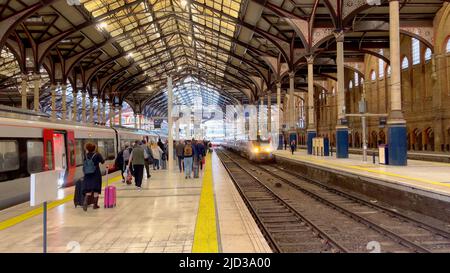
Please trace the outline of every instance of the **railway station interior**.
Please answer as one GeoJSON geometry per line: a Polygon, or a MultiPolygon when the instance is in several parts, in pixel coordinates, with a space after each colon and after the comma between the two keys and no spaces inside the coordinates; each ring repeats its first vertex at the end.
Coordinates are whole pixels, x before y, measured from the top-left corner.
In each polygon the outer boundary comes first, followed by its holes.
{"type": "Polygon", "coordinates": [[[0,253],[238,253],[259,254],[282,253],[450,253],[450,2],[442,0],[22,0],[0,0],[0,253]]]}

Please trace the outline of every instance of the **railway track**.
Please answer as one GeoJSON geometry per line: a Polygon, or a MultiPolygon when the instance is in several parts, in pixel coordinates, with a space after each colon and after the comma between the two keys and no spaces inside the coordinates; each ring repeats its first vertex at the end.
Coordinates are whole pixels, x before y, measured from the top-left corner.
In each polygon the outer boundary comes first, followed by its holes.
{"type": "MultiPolygon", "coordinates": [[[[336,246],[340,246],[340,252],[367,252],[371,242],[379,245],[381,252],[450,252],[450,233],[396,212],[389,210],[333,188],[328,187],[316,181],[305,181],[305,178],[291,170],[285,170],[273,165],[257,165],[237,155],[222,151],[220,156],[231,175],[235,172],[246,172],[246,177],[232,177],[239,188],[240,181],[253,179],[253,182],[240,189],[241,195],[245,196],[246,192],[251,191],[251,187],[259,182],[259,187],[263,187],[279,200],[289,205],[291,211],[295,211],[307,219],[309,224],[315,227],[315,232],[336,246]]],[[[260,212],[250,205],[252,201],[246,201],[256,219],[260,212]]],[[[270,229],[263,231],[270,242],[271,239],[276,242],[279,237],[272,238],[266,234],[271,234],[270,229]]],[[[258,221],[263,230],[265,229],[265,221],[258,221]]],[[[295,252],[291,248],[288,252],[295,252]]],[[[311,252],[321,252],[315,250],[311,252]]]]}

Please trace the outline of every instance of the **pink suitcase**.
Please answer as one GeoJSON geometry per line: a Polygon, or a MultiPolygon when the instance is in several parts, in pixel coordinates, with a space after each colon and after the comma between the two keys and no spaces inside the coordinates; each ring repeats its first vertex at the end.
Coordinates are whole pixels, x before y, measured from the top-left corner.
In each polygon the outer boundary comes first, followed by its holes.
{"type": "Polygon", "coordinates": [[[108,185],[108,169],[106,169],[106,186],[104,192],[104,207],[107,208],[112,208],[116,206],[116,187],[111,185],[108,185]]]}

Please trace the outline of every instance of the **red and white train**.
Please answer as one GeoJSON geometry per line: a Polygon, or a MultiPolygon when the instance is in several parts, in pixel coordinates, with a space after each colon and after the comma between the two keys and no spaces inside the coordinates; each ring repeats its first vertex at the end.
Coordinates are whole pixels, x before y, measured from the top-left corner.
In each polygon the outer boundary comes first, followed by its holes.
{"type": "Polygon", "coordinates": [[[114,163],[119,148],[136,140],[149,139],[156,140],[161,137],[156,133],[147,131],[122,128],[110,128],[92,125],[83,125],[73,122],[54,121],[38,115],[32,115],[27,111],[18,110],[14,113],[3,111],[4,107],[0,110],[0,210],[29,200],[30,184],[30,174],[48,170],[59,169],[65,170],[59,181],[60,187],[66,187],[74,185],[76,181],[83,177],[82,168],[84,157],[84,145],[88,142],[94,142],[107,162],[101,166],[103,175],[107,166],[114,171],[114,163]]]}

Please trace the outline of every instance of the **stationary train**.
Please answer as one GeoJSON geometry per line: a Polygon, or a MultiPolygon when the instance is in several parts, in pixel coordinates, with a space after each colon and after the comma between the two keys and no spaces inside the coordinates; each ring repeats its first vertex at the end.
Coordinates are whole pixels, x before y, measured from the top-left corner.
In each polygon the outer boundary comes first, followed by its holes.
{"type": "Polygon", "coordinates": [[[264,140],[258,139],[260,140],[228,140],[222,143],[222,146],[239,154],[253,161],[264,162],[269,162],[274,160],[273,150],[272,143],[268,140],[264,140]]]}
{"type": "Polygon", "coordinates": [[[107,166],[111,171],[115,170],[114,163],[119,148],[136,140],[148,139],[147,140],[167,139],[154,132],[121,128],[112,128],[90,125],[82,125],[74,122],[52,121],[48,118],[41,115],[31,115],[25,111],[18,113],[5,112],[0,109],[0,210],[29,200],[30,182],[30,174],[48,170],[59,169],[64,170],[59,180],[60,187],[68,187],[74,185],[76,181],[83,177],[82,168],[84,157],[84,146],[88,141],[96,144],[99,152],[105,158],[106,162],[101,168],[102,174],[106,172],[107,166]]]}

